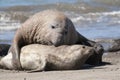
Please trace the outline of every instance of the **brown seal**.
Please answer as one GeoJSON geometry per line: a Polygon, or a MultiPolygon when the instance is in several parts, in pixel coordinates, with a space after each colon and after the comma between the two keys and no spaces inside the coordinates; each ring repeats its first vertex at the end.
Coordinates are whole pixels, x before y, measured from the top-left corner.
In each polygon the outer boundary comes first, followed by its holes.
{"type": "MultiPolygon", "coordinates": [[[[82,45],[70,45],[72,46],[64,45],[58,47],[52,46],[51,46],[36,44],[32,44],[30,45],[24,46],[21,50],[20,60],[22,68],[25,70],[38,71],[42,71],[47,69],[48,70],[67,70],[76,69],[80,69],[88,58],[90,56],[93,54],[94,54],[94,50],[93,47],[90,47],[82,45]]],[[[0,65],[4,67],[5,68],[11,69],[15,69],[12,62],[12,53],[9,53],[8,55],[1,59],[3,60],[0,61],[0,65]]]]}
{"type": "MultiPolygon", "coordinates": [[[[80,34],[76,31],[74,26],[70,19],[63,14],[63,13],[56,10],[46,10],[38,13],[37,13],[30,18],[24,23],[23,23],[21,27],[17,30],[13,40],[12,46],[10,48],[8,53],[10,53],[10,51],[13,55],[13,63],[15,68],[17,69],[21,69],[20,60],[20,49],[24,46],[30,44],[36,43],[46,45],[51,45],[58,46],[62,45],[81,44],[94,47],[97,44],[94,42],[89,40],[80,34]]],[[[103,49],[101,46],[97,46],[96,51],[101,51],[99,50],[103,49]]]]}

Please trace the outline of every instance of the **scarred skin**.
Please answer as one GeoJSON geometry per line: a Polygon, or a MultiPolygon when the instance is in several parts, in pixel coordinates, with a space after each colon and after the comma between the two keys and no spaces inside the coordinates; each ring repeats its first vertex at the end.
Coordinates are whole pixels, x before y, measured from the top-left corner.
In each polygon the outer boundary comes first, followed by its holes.
{"type": "MultiPolygon", "coordinates": [[[[67,45],[63,45],[58,47],[52,46],[43,45],[39,44],[32,44],[30,45],[29,45],[22,47],[21,52],[20,59],[21,65],[24,71],[25,70],[29,70],[31,72],[39,71],[50,70],[69,70],[73,69],[71,70],[80,69],[82,67],[85,62],[89,57],[90,56],[94,54],[94,50],[93,47],[90,47],[82,45],[73,45],[69,46],[67,45]]],[[[10,52],[9,54],[1,59],[0,64],[3,67],[9,69],[14,69],[14,67],[12,61],[12,55],[10,52]]]]}
{"type": "Polygon", "coordinates": [[[63,14],[63,13],[56,10],[47,10],[37,13],[30,18],[24,23],[23,23],[21,27],[17,30],[13,40],[12,46],[10,48],[8,53],[12,52],[14,68],[16,69],[20,69],[22,68],[20,62],[20,49],[24,46],[30,44],[39,43],[37,44],[49,45],[53,45],[57,47],[57,46],[64,45],[81,44],[94,47],[96,52],[101,52],[101,50],[103,50],[102,46],[90,40],[89,40],[80,34],[76,31],[74,26],[70,19],[63,14]]]}

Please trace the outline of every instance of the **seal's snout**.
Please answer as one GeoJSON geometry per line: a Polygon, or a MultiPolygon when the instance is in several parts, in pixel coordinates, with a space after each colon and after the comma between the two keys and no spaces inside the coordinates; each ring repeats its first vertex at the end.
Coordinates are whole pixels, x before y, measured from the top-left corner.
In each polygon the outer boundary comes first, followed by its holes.
{"type": "Polygon", "coordinates": [[[65,29],[59,33],[62,35],[67,35],[68,34],[68,30],[66,29],[65,29]]]}
{"type": "Polygon", "coordinates": [[[95,53],[97,54],[105,52],[104,51],[104,49],[102,45],[98,44],[97,43],[94,47],[95,53]]]}
{"type": "Polygon", "coordinates": [[[61,40],[57,40],[59,41],[53,42],[53,43],[55,47],[57,47],[61,45],[63,41],[61,40]]]}
{"type": "Polygon", "coordinates": [[[91,48],[87,50],[87,53],[91,55],[90,56],[94,54],[94,50],[95,49],[91,48]]]}
{"type": "Polygon", "coordinates": [[[63,36],[59,35],[61,36],[58,36],[52,39],[51,41],[54,46],[56,46],[56,47],[61,45],[64,44],[64,40],[63,36]]]}

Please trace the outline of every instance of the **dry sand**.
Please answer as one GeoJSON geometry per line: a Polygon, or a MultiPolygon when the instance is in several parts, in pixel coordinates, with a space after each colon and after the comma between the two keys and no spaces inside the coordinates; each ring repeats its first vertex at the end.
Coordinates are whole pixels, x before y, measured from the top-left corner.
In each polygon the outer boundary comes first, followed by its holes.
{"type": "Polygon", "coordinates": [[[108,53],[108,54],[103,56],[103,61],[108,63],[108,64],[100,66],[93,67],[88,69],[76,70],[60,71],[50,71],[42,72],[28,73],[24,71],[19,71],[21,72],[16,71],[6,70],[0,69],[0,80],[120,80],[120,52],[116,53],[108,53]]]}

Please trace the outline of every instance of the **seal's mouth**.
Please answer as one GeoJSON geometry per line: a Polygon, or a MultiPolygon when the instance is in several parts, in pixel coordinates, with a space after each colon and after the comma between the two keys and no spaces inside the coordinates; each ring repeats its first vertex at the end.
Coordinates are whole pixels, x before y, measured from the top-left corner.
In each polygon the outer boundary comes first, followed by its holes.
{"type": "Polygon", "coordinates": [[[51,37],[51,43],[56,47],[61,46],[59,45],[64,45],[64,36],[60,34],[56,34],[58,35],[55,35],[55,37],[51,37]]]}
{"type": "Polygon", "coordinates": [[[62,44],[58,43],[54,43],[53,45],[56,47],[60,46],[62,44]]]}
{"type": "Polygon", "coordinates": [[[63,42],[64,41],[60,39],[51,43],[56,47],[57,47],[64,44],[63,42]]]}

